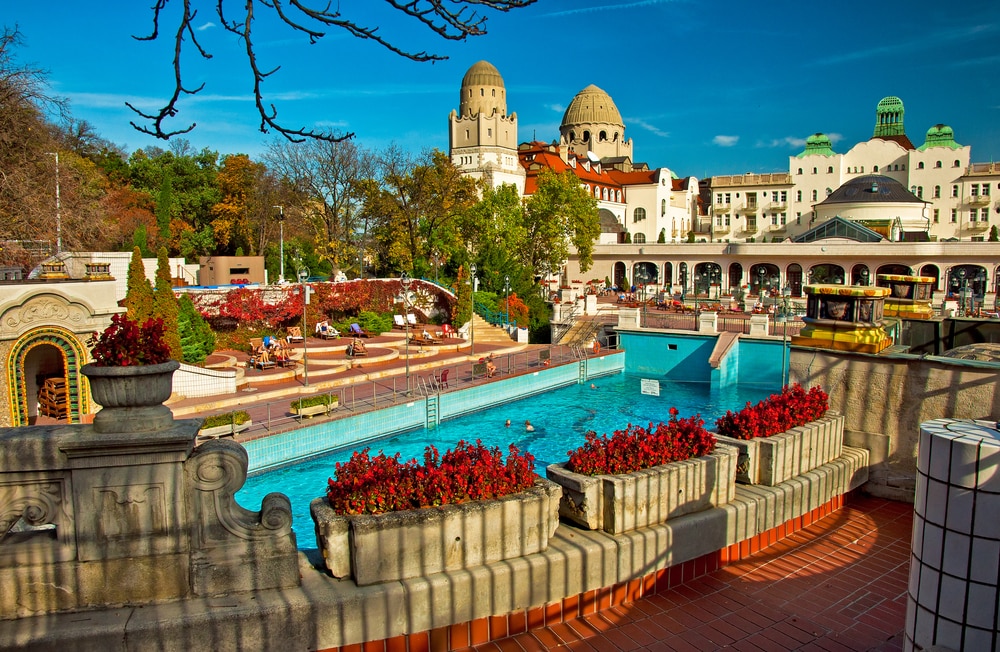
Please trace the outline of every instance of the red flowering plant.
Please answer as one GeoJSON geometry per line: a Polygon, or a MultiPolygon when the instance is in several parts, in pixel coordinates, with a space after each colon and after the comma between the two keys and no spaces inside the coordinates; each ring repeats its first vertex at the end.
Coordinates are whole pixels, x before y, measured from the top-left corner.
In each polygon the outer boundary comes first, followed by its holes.
{"type": "Polygon", "coordinates": [[[748,402],[744,408],[736,413],[729,411],[716,421],[716,429],[720,435],[743,440],[770,436],[821,418],[829,408],[828,395],[817,385],[806,392],[799,384],[784,387],[780,394],[773,394],[755,406],[748,402]]]}
{"type": "Polygon", "coordinates": [[[506,461],[498,447],[487,448],[478,439],[475,445],[461,441],[441,456],[433,445],[425,448],[423,465],[414,458],[402,464],[398,453],[390,457],[381,452],[372,458],[368,448],[354,452],[349,462],[336,464],[336,478],[328,481],[327,500],[337,514],[377,514],[415,509],[432,506],[498,498],[531,488],[536,478],[533,467],[534,457],[529,453],[522,453],[511,444],[506,461]]]}
{"type": "Polygon", "coordinates": [[[164,324],[162,318],[150,319],[141,325],[137,322],[128,318],[124,312],[113,316],[111,325],[100,334],[95,332],[88,340],[95,366],[104,367],[117,367],[161,364],[171,359],[170,349],[164,338],[164,324]]]}
{"type": "Polygon", "coordinates": [[[593,431],[586,432],[586,441],[580,448],[569,452],[568,470],[584,475],[623,474],[708,454],[713,451],[716,443],[715,436],[704,428],[704,420],[697,415],[680,419],[676,408],[670,408],[670,418],[668,422],[650,423],[647,429],[630,423],[624,430],[616,430],[610,438],[606,434],[599,436],[593,431]]]}

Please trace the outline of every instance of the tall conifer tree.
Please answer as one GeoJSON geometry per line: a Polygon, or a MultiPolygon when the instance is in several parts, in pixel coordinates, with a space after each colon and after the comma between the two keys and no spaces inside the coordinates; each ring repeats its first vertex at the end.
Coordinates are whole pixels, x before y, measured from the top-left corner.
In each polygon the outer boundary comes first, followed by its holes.
{"type": "Polygon", "coordinates": [[[128,317],[134,321],[143,323],[153,315],[153,289],[146,276],[141,252],[139,247],[135,247],[129,264],[126,295],[121,304],[126,308],[128,317]]]}
{"type": "Polygon", "coordinates": [[[179,306],[172,290],[172,280],[170,272],[167,251],[165,247],[161,247],[158,251],[158,262],[156,276],[156,283],[153,293],[153,308],[154,316],[162,319],[164,323],[165,340],[171,351],[172,359],[183,360],[183,350],[178,325],[179,306]]]}

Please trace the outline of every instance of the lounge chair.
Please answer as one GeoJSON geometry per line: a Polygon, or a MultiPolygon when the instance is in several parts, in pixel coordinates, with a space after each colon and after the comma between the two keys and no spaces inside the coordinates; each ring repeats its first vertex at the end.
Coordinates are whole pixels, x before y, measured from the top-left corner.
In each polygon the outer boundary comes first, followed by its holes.
{"type": "Polygon", "coordinates": [[[336,339],[340,337],[339,331],[335,328],[325,323],[320,323],[317,328],[315,335],[323,339],[336,339]]]}
{"type": "Polygon", "coordinates": [[[263,342],[263,338],[251,338],[249,342],[251,347],[250,358],[247,366],[262,369],[271,368],[275,366],[275,362],[271,358],[263,342]]]}
{"type": "Polygon", "coordinates": [[[394,328],[405,329],[406,327],[406,322],[403,316],[398,314],[393,314],[394,324],[394,328]]]}
{"type": "Polygon", "coordinates": [[[286,336],[286,340],[288,343],[297,342],[304,342],[304,338],[301,331],[301,328],[296,326],[297,327],[290,327],[286,328],[287,335],[286,336]]]}
{"type": "Polygon", "coordinates": [[[352,336],[368,338],[372,337],[371,333],[366,330],[362,328],[356,323],[352,323],[350,326],[350,333],[352,336]]]}
{"type": "Polygon", "coordinates": [[[412,313],[407,313],[406,316],[406,320],[408,324],[412,327],[418,326],[417,325],[416,316],[412,313]]]}
{"type": "Polygon", "coordinates": [[[412,344],[423,345],[433,345],[440,344],[440,341],[433,338],[415,334],[411,336],[410,341],[412,344]]]}

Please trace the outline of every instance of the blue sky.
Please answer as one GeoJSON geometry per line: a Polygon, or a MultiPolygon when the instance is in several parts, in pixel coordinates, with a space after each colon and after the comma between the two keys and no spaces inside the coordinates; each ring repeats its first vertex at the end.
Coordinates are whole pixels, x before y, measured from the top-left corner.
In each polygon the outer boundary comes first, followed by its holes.
{"type": "MultiPolygon", "coordinates": [[[[265,16],[256,29],[260,68],[282,67],[263,84],[267,100],[275,103],[285,126],[355,131],[359,145],[378,149],[394,142],[411,151],[448,147],[447,115],[458,106],[459,85],[466,70],[481,58],[493,62],[505,79],[509,110],[519,115],[519,141],[556,139],[563,112],[577,92],[592,82],[609,93],[622,114],[637,160],[693,176],[788,170],[787,156],[800,152],[805,138],[816,131],[830,134],[839,153],[872,135],[877,101],[892,94],[904,100],[907,135],[919,146],[928,128],[937,123],[952,125],[959,143],[972,146],[973,162],[1000,159],[1000,87],[995,82],[1000,63],[1000,2],[984,0],[945,3],[923,0],[883,4],[867,2],[735,2],[731,0],[546,0],[506,14],[488,12],[488,35],[459,43],[445,42],[417,25],[386,17],[383,5],[372,0],[340,0],[344,16],[359,17],[361,9],[381,20],[383,35],[409,47],[449,56],[436,64],[410,62],[346,33],[331,32],[316,45],[265,16]]],[[[53,93],[70,99],[73,115],[92,124],[102,136],[128,149],[167,144],[132,130],[125,100],[152,110],[172,92],[171,42],[140,42],[131,37],[150,32],[152,2],[60,0],[54,3],[22,2],[4,8],[3,24],[19,27],[25,40],[19,59],[47,70],[53,93]]],[[[207,85],[200,95],[184,100],[174,126],[198,125],[186,138],[194,147],[255,156],[277,135],[261,135],[239,43],[220,28],[213,1],[198,0],[198,35],[214,59],[203,63],[191,49],[184,59],[187,86],[207,85]]],[[[164,22],[160,28],[168,37],[175,27],[164,22]]],[[[173,0],[167,11],[179,11],[181,0],[173,0]]]]}

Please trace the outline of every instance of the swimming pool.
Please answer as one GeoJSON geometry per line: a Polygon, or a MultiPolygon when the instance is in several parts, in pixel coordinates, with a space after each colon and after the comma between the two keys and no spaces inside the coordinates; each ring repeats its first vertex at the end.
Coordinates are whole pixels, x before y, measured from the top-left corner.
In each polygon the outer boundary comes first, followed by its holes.
{"type": "MultiPolygon", "coordinates": [[[[707,383],[659,381],[659,397],[641,393],[641,376],[623,373],[559,389],[484,410],[442,423],[433,429],[418,429],[368,443],[374,454],[381,450],[388,454],[401,453],[401,459],[422,458],[424,447],[433,443],[442,452],[459,440],[474,441],[479,439],[489,446],[500,446],[505,453],[508,444],[512,443],[535,456],[537,471],[542,475],[547,464],[565,461],[568,451],[582,444],[587,430],[608,434],[631,423],[645,425],[650,421],[666,421],[670,407],[677,407],[682,417],[700,413],[711,430],[716,419],[730,409],[739,409],[748,401],[756,402],[780,388],[757,385],[746,385],[715,389],[707,383]],[[535,430],[527,433],[524,424],[529,419],[535,430]],[[511,427],[504,425],[509,418],[511,427]]],[[[254,509],[269,492],[280,491],[291,499],[294,525],[300,549],[316,547],[308,503],[325,492],[328,478],[334,474],[336,462],[347,461],[356,445],[305,461],[250,477],[235,497],[241,505],[254,509]]]]}

